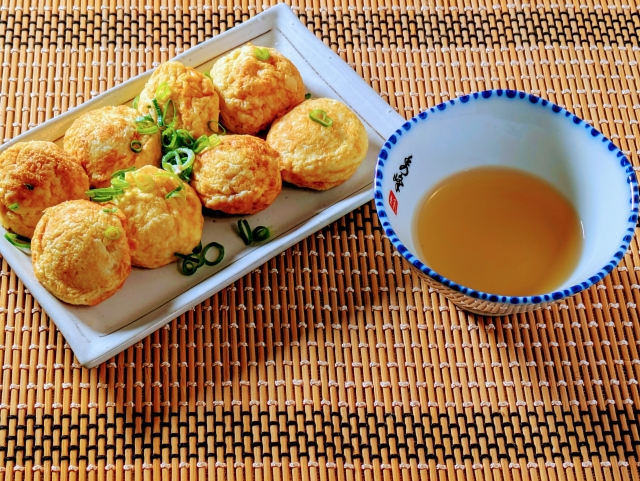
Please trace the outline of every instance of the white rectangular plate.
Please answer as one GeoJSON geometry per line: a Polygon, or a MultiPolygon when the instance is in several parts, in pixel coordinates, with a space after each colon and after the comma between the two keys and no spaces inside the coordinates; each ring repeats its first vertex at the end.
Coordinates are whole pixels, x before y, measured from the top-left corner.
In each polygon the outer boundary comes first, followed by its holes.
{"type": "MultiPolygon", "coordinates": [[[[93,307],[77,307],[60,302],[36,281],[29,256],[10,245],[4,238],[0,239],[0,252],[62,332],[80,362],[87,367],[92,367],[123,350],[300,240],[371,199],[373,174],[377,154],[388,136],[403,122],[402,118],[385,102],[338,56],[311,33],[285,5],[281,4],[228,31],[189,50],[174,59],[202,71],[208,71],[216,58],[250,41],[257,45],[275,47],[293,62],[300,72],[307,90],[315,97],[328,97],[340,100],[351,108],[363,121],[369,136],[369,151],[359,170],[343,185],[324,192],[316,192],[285,186],[276,201],[266,210],[247,218],[251,226],[264,225],[269,227],[274,235],[266,244],[246,248],[233,229],[238,217],[206,217],[202,244],[215,240],[225,246],[226,254],[224,261],[215,268],[203,268],[191,277],[181,275],[174,264],[155,270],[133,269],[123,288],[105,302],[93,307]]],[[[47,140],[60,143],[66,130],[76,117],[88,111],[105,106],[129,103],[141,91],[151,72],[146,72],[66,113],[55,118],[7,143],[2,150],[16,142],[32,140],[47,140]]]]}

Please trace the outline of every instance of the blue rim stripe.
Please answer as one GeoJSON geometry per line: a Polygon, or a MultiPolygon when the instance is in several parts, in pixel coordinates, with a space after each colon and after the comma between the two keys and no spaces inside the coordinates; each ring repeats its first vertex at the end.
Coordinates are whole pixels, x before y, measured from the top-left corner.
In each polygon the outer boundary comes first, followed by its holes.
{"type": "MultiPolygon", "coordinates": [[[[495,93],[498,98],[504,96],[509,99],[524,100],[528,103],[537,104],[555,114],[564,113],[564,118],[576,125],[585,124],[584,131],[588,139],[599,139],[604,143],[608,142],[607,147],[617,164],[623,171],[630,186],[630,212],[627,231],[615,253],[607,264],[596,273],[583,282],[563,290],[532,296],[501,296],[474,290],[456,283],[427,267],[402,244],[386,219],[382,223],[385,233],[394,246],[408,262],[436,281],[451,289],[477,299],[508,304],[536,304],[541,302],[560,300],[583,291],[601,280],[610,273],[627,251],[634,234],[638,220],[639,189],[636,174],[630,166],[630,162],[613,142],[578,116],[547,100],[521,91],[497,89],[471,93],[456,99],[449,100],[429,109],[429,116],[425,110],[403,125],[424,121],[456,104],[463,104],[473,100],[479,101],[490,99],[495,93]]],[[[393,134],[380,151],[376,165],[374,179],[383,179],[385,163],[389,156],[389,152],[400,140],[393,134]]],[[[381,220],[388,218],[384,210],[384,202],[376,202],[376,210],[381,220]]],[[[385,199],[381,188],[381,182],[377,182],[374,191],[374,199],[385,199]]],[[[402,134],[400,128],[397,133],[402,134]]]]}

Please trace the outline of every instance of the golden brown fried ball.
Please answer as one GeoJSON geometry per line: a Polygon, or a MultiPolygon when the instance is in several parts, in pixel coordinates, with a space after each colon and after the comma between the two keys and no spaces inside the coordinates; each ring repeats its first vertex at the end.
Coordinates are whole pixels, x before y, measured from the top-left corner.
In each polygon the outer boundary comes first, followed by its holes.
{"type": "Polygon", "coordinates": [[[87,198],[85,192],[90,187],[86,173],[66,152],[51,142],[32,141],[16,143],[0,154],[0,221],[5,228],[25,237],[32,237],[36,225],[42,216],[44,209],[68,200],[87,198]]]}
{"type": "Polygon", "coordinates": [[[320,98],[306,101],[275,121],[270,130],[266,139],[269,146],[279,152],[283,180],[298,186],[319,190],[326,190],[343,183],[355,172],[365,157],[368,149],[368,135],[362,123],[352,111],[339,101],[326,98],[320,98]],[[332,126],[326,127],[312,120],[309,116],[310,112],[321,108],[332,121],[332,126]]]}
{"type": "Polygon", "coordinates": [[[299,72],[293,63],[273,48],[266,48],[270,54],[267,60],[259,60],[254,53],[256,46],[248,44],[231,52],[217,60],[211,70],[211,78],[220,97],[221,123],[232,132],[253,135],[268,127],[276,117],[305,99],[305,88],[299,72]]]}
{"type": "MultiPolygon", "coordinates": [[[[138,106],[139,112],[146,115],[153,106],[152,101],[155,97],[163,113],[167,103],[172,99],[177,115],[174,129],[187,129],[196,139],[202,135],[209,135],[213,132],[217,132],[217,123],[219,119],[219,99],[210,79],[203,74],[178,62],[170,61],[164,63],[157,67],[149,79],[140,95],[138,106]],[[161,101],[156,96],[157,89],[166,82],[168,89],[169,95],[161,101]]],[[[170,108],[167,114],[169,124],[173,119],[170,108]]]]}
{"type": "Polygon", "coordinates": [[[120,209],[128,219],[129,235],[138,246],[132,251],[132,265],[153,269],[176,261],[175,252],[188,254],[201,242],[204,221],[201,204],[195,191],[176,176],[156,167],[146,166],[136,171],[125,173],[125,179],[131,186],[125,189],[125,193],[114,200],[114,204],[120,209]],[[166,196],[182,185],[176,196],[167,199],[166,196]]]}
{"type": "Polygon", "coordinates": [[[197,155],[194,164],[192,179],[192,184],[203,204],[208,208],[232,214],[254,214],[268,207],[281,191],[282,181],[278,161],[278,153],[269,147],[261,138],[245,135],[227,135],[221,137],[220,144],[197,155]]]}
{"type": "Polygon", "coordinates": [[[80,163],[87,173],[92,187],[109,187],[112,173],[116,171],[132,167],[139,167],[159,164],[162,155],[161,151],[160,134],[144,135],[138,133],[135,119],[140,115],[136,110],[124,105],[115,107],[110,106],[87,112],[76,119],[66,133],[64,139],[64,149],[80,163]],[[131,149],[131,141],[139,141],[142,149],[138,154],[131,149]]]}
{"type": "Polygon", "coordinates": [[[72,200],[47,209],[36,227],[31,243],[32,261],[36,279],[50,292],[59,299],[70,304],[83,305],[95,305],[110,297],[122,287],[131,270],[131,252],[133,244],[127,235],[127,220],[123,213],[109,205],[102,205],[84,200],[72,200]]]}

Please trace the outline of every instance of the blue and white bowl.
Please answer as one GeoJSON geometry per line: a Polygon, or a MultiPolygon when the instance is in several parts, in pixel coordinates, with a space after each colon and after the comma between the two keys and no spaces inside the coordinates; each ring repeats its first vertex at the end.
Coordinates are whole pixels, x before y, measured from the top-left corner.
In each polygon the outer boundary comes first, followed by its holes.
{"type": "Polygon", "coordinates": [[[387,141],[379,154],[374,179],[376,208],[385,233],[393,244],[427,283],[463,309],[486,315],[501,315],[531,311],[580,292],[602,279],[613,270],[625,254],[633,237],[638,219],[639,189],[633,167],[616,145],[588,123],[557,105],[533,95],[513,90],[491,90],[464,96],[441,104],[421,113],[400,127],[387,141]],[[477,291],[456,283],[432,270],[415,255],[414,224],[415,214],[424,195],[443,179],[457,172],[480,166],[506,166],[523,170],[547,180],[571,200],[577,211],[584,229],[583,252],[572,274],[555,292],[519,297],[477,291]]]}

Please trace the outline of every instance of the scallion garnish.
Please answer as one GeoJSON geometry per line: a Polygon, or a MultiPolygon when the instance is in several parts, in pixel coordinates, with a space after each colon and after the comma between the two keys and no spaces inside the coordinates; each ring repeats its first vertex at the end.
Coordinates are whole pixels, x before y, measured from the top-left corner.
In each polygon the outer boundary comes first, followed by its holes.
{"type": "Polygon", "coordinates": [[[185,129],[179,129],[176,131],[179,140],[184,147],[190,148],[192,147],[194,142],[195,142],[195,138],[192,136],[190,132],[185,129]]]}
{"type": "Polygon", "coordinates": [[[311,98],[311,93],[306,93],[305,96],[305,100],[307,100],[311,98]]]}
{"type": "Polygon", "coordinates": [[[165,199],[168,200],[174,197],[180,197],[182,196],[181,192],[184,188],[183,184],[180,184],[180,185],[165,195],[165,199]]]}
{"type": "Polygon", "coordinates": [[[27,248],[27,249],[31,247],[30,242],[32,241],[28,238],[14,233],[8,233],[8,232],[4,234],[4,238],[15,247],[20,248],[27,248]]]}
{"type": "Polygon", "coordinates": [[[200,254],[201,260],[202,258],[207,266],[214,266],[218,264],[223,260],[225,252],[224,247],[220,244],[215,242],[211,242],[205,246],[202,250],[200,254]],[[206,255],[211,248],[216,248],[218,251],[218,256],[212,261],[207,260],[206,255]]]}
{"type": "Polygon", "coordinates": [[[253,52],[255,57],[259,60],[264,61],[268,60],[270,58],[270,54],[268,49],[267,48],[255,47],[253,52]]]}
{"type": "Polygon", "coordinates": [[[152,101],[156,114],[157,124],[160,129],[164,129],[163,115],[162,111],[159,106],[158,102],[155,97],[152,101]]]}
{"type": "Polygon", "coordinates": [[[331,127],[333,122],[331,118],[329,118],[324,110],[320,109],[313,109],[309,114],[310,119],[320,124],[325,127],[331,127]]]}
{"type": "Polygon", "coordinates": [[[270,231],[267,227],[263,226],[259,226],[252,230],[247,220],[242,219],[237,221],[237,225],[239,234],[245,245],[249,245],[255,242],[261,242],[268,239],[270,236],[270,231]]]}
{"type": "Polygon", "coordinates": [[[32,184],[26,183],[22,185],[28,190],[34,190],[34,186],[32,184]]]}
{"type": "Polygon", "coordinates": [[[210,80],[212,80],[211,76],[209,72],[204,72],[204,75],[210,80]]]}
{"type": "Polygon", "coordinates": [[[119,229],[115,227],[111,226],[104,231],[104,235],[107,239],[112,240],[116,240],[120,238],[121,234],[119,229]]]}
{"type": "Polygon", "coordinates": [[[245,245],[249,245],[253,242],[252,231],[248,223],[245,219],[237,220],[237,225],[239,234],[245,245]]]}
{"type": "Polygon", "coordinates": [[[135,109],[137,109],[139,101],[140,95],[138,95],[134,98],[132,106],[135,109]]]}
{"type": "Polygon", "coordinates": [[[220,122],[212,120],[208,122],[208,127],[210,131],[215,132],[214,128],[212,128],[212,124],[216,124],[219,130],[218,133],[220,135],[225,135],[227,132],[223,125],[220,122]]]}
{"type": "Polygon", "coordinates": [[[259,226],[254,229],[252,233],[254,242],[261,242],[269,238],[270,236],[270,232],[268,228],[264,226],[259,226]]]}
{"type": "Polygon", "coordinates": [[[173,128],[177,120],[177,111],[174,103],[172,99],[168,99],[170,100],[166,103],[162,114],[164,125],[168,129],[173,128]],[[171,120],[172,121],[168,122],[169,114],[171,114],[171,120]]]}
{"type": "Polygon", "coordinates": [[[11,211],[15,211],[19,208],[19,204],[18,203],[14,203],[8,206],[8,207],[11,211]]]}
{"type": "Polygon", "coordinates": [[[214,147],[220,144],[221,140],[218,134],[211,134],[213,135],[209,136],[209,147],[214,147]]]}
{"type": "Polygon", "coordinates": [[[92,189],[84,192],[92,201],[97,202],[110,202],[113,198],[124,194],[124,190],[119,188],[110,187],[104,188],[92,189]]]}
{"type": "Polygon", "coordinates": [[[155,119],[149,114],[145,114],[147,115],[137,117],[135,121],[138,133],[146,135],[154,133],[158,131],[158,126],[155,119]]]}
{"type": "Polygon", "coordinates": [[[136,170],[136,169],[135,165],[131,167],[127,168],[116,171],[112,173],[111,178],[115,178],[124,179],[127,172],[131,172],[136,170]]]}
{"type": "Polygon", "coordinates": [[[167,171],[175,174],[185,181],[189,181],[192,170],[195,157],[193,150],[186,148],[176,148],[163,156],[161,163],[163,169],[167,171]],[[187,156],[185,161],[182,156],[187,156]]]}
{"type": "Polygon", "coordinates": [[[161,82],[156,91],[155,96],[159,101],[163,102],[168,98],[171,93],[171,90],[169,85],[168,82],[164,81],[165,82],[161,82]]]}
{"type": "Polygon", "coordinates": [[[125,180],[121,178],[117,177],[111,179],[111,184],[114,189],[118,189],[123,190],[130,187],[130,184],[125,180]]]}
{"type": "Polygon", "coordinates": [[[103,211],[101,212],[108,213],[114,213],[119,209],[115,208],[105,208],[101,210],[103,211]]]}
{"type": "Polygon", "coordinates": [[[209,137],[206,135],[201,135],[196,141],[193,146],[193,151],[196,155],[197,154],[201,152],[206,148],[209,146],[209,137]]]}
{"type": "Polygon", "coordinates": [[[137,153],[141,152],[142,148],[142,143],[138,140],[133,140],[132,142],[131,140],[130,146],[131,150],[135,153],[137,153]]]}
{"type": "Polygon", "coordinates": [[[223,246],[216,242],[211,242],[203,248],[201,243],[193,249],[191,254],[174,253],[176,257],[180,258],[182,262],[179,265],[182,273],[188,276],[192,275],[201,267],[206,264],[208,266],[214,266],[220,263],[224,259],[225,251],[223,246]],[[212,248],[218,249],[218,255],[214,260],[210,261],[206,258],[207,253],[212,248]]]}

